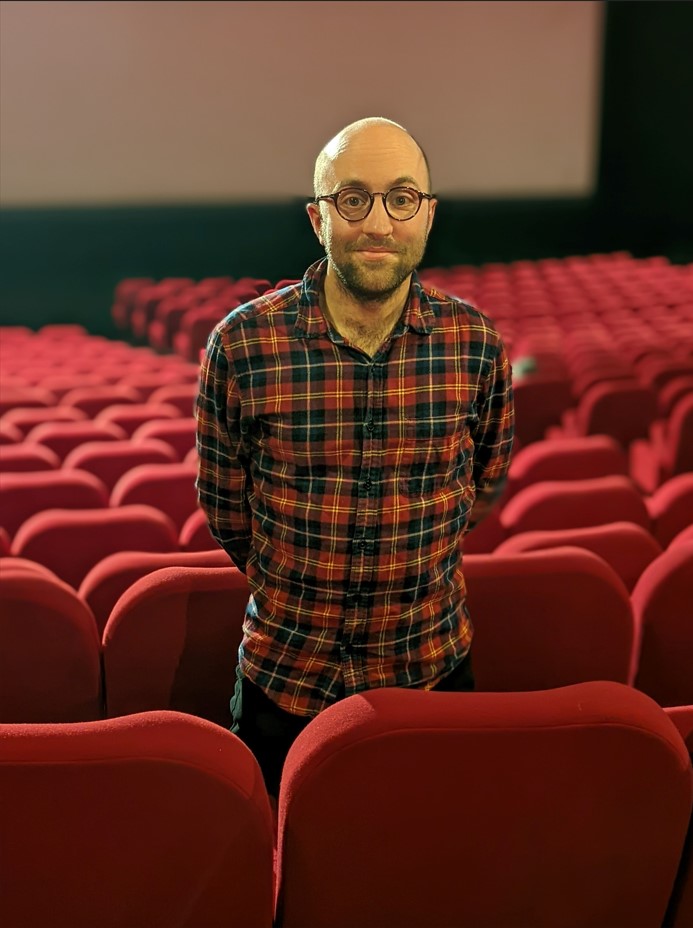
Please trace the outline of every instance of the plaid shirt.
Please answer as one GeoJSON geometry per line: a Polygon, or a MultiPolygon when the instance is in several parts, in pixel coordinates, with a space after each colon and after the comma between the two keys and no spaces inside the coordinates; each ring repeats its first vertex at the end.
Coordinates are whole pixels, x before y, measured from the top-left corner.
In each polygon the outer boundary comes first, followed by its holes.
{"type": "Polygon", "coordinates": [[[510,367],[501,339],[486,316],[457,299],[423,287],[414,273],[406,310],[388,340],[373,358],[353,347],[328,325],[319,305],[326,258],[309,268],[302,282],[235,308],[211,333],[201,371],[198,407],[199,499],[213,534],[248,578],[250,591],[239,658],[241,671],[285,711],[311,717],[339,698],[365,689],[386,686],[430,688],[455,668],[469,650],[472,637],[462,566],[462,536],[500,491],[509,463],[514,421],[510,367]]]}

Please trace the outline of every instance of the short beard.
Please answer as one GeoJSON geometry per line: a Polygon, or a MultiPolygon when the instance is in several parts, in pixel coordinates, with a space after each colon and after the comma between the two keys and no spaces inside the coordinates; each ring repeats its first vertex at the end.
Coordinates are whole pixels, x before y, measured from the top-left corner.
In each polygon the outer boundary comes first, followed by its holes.
{"type": "Polygon", "coordinates": [[[343,289],[350,295],[360,301],[372,303],[386,303],[412,272],[413,268],[409,269],[401,267],[394,271],[394,276],[386,287],[375,289],[371,288],[360,280],[360,271],[350,262],[338,267],[333,261],[333,266],[337,277],[343,289]]]}
{"type": "Polygon", "coordinates": [[[413,262],[406,253],[402,256],[405,262],[393,268],[389,282],[382,287],[374,288],[367,283],[363,278],[361,269],[346,255],[342,263],[335,262],[331,249],[326,249],[338,280],[345,292],[361,302],[378,303],[385,303],[400,287],[403,283],[421,263],[425,250],[428,236],[426,236],[415,254],[413,262]]]}

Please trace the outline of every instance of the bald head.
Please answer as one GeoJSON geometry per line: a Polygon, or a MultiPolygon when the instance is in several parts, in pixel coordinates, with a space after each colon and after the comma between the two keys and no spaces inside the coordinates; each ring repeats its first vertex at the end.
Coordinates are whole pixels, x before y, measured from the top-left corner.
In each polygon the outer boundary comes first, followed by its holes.
{"type": "MultiPolygon", "coordinates": [[[[383,117],[368,117],[352,123],[345,127],[325,145],[316,160],[314,174],[314,192],[316,196],[331,192],[344,178],[345,169],[347,174],[352,167],[358,168],[359,163],[372,159],[382,152],[384,157],[393,154],[407,158],[413,169],[412,180],[419,176],[420,189],[430,193],[430,172],[427,158],[421,147],[401,125],[383,117]]],[[[355,176],[349,180],[359,179],[355,176]]]]}

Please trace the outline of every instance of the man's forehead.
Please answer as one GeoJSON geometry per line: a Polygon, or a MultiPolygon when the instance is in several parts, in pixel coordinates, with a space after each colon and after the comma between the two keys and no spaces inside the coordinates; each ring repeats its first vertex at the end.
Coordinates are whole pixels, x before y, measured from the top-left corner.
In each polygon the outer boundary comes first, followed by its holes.
{"type": "Polygon", "coordinates": [[[331,185],[361,181],[365,183],[374,178],[386,178],[392,183],[426,183],[426,169],[424,156],[414,141],[402,131],[396,134],[382,134],[380,138],[371,133],[349,141],[339,140],[325,149],[323,165],[323,179],[331,185]]]}

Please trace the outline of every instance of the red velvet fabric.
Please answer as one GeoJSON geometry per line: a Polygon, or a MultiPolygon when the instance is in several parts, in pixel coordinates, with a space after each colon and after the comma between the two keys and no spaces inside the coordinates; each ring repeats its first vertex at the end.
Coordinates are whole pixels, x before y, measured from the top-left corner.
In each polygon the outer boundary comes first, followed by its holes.
{"type": "Polygon", "coordinates": [[[554,438],[598,434],[606,434],[616,439],[625,449],[633,440],[647,436],[649,425],[657,418],[656,392],[635,381],[620,380],[597,382],[583,393],[576,407],[563,414],[561,427],[547,429],[546,438],[554,438]]]}
{"type": "Polygon", "coordinates": [[[581,528],[523,532],[513,535],[494,550],[503,555],[563,546],[574,546],[584,548],[598,555],[609,564],[623,581],[630,592],[646,567],[662,553],[662,547],[646,529],[632,522],[616,522],[602,525],[581,528]]]}
{"type": "Polygon", "coordinates": [[[103,635],[103,659],[108,717],[157,709],[171,709],[201,716],[226,727],[231,725],[229,701],[233,693],[238,650],[242,637],[242,626],[249,593],[245,575],[233,566],[224,568],[196,567],[176,567],[162,568],[136,581],[121,597],[112,611],[103,635]]]}
{"type": "Polygon", "coordinates": [[[676,475],[693,471],[693,391],[679,400],[667,419],[654,423],[648,440],[640,440],[632,444],[630,451],[630,472],[634,480],[644,492],[651,493],[665,481],[676,475]]]}
{"type": "Polygon", "coordinates": [[[57,470],[60,466],[60,460],[52,450],[36,442],[21,441],[17,443],[0,445],[0,474],[57,470]]]}
{"type": "Polygon", "coordinates": [[[180,548],[184,551],[204,551],[218,549],[219,545],[210,532],[209,525],[206,515],[201,509],[198,509],[188,517],[181,530],[179,537],[180,548]]]}
{"type": "Polygon", "coordinates": [[[635,617],[642,630],[642,640],[636,686],[646,692],[664,706],[672,706],[693,704],[693,542],[682,542],[669,548],[646,569],[632,593],[632,600],[635,617]]]}
{"type": "Polygon", "coordinates": [[[56,469],[44,471],[17,473],[7,473],[0,476],[0,522],[12,537],[30,517],[48,509],[105,509],[108,505],[108,490],[96,476],[85,471],[56,469]]]}
{"type": "Polygon", "coordinates": [[[667,547],[674,537],[693,523],[693,472],[675,476],[664,483],[645,501],[652,521],[652,532],[663,547],[667,547]]]}
{"type": "Polygon", "coordinates": [[[15,425],[24,436],[35,426],[45,422],[68,421],[84,421],[88,418],[83,411],[70,407],[63,407],[56,405],[48,407],[18,407],[8,411],[2,416],[2,423],[15,425]]]}
{"type": "Polygon", "coordinates": [[[196,484],[197,467],[193,464],[181,462],[161,464],[144,464],[133,467],[118,480],[111,493],[110,504],[115,507],[127,506],[135,504],[145,504],[156,508],[167,515],[174,523],[178,534],[187,519],[198,507],[196,484]]]}
{"type": "Polygon", "coordinates": [[[278,926],[285,928],[432,928],[549,925],[553,928],[660,926],[678,866],[693,799],[691,762],[681,738],[662,710],[644,694],[616,683],[592,682],[534,693],[441,693],[386,689],[354,695],[322,712],[299,736],[287,756],[279,798],[278,825],[278,926]]]}
{"type": "Polygon", "coordinates": [[[32,516],[20,527],[12,543],[12,553],[45,564],[61,578],[77,589],[90,569],[109,554],[125,550],[160,551],[178,551],[177,531],[172,521],[159,510],[147,505],[130,505],[119,508],[91,509],[49,509],[32,516]]]}
{"type": "Polygon", "coordinates": [[[578,480],[627,473],[627,458],[622,448],[616,440],[606,435],[590,435],[560,440],[547,440],[535,442],[523,448],[514,455],[508,475],[508,487],[506,495],[508,499],[526,486],[545,480],[578,480]]]}
{"type": "Polygon", "coordinates": [[[580,548],[557,548],[516,554],[467,555],[464,560],[468,594],[467,604],[474,629],[472,649],[473,668],[478,691],[503,691],[544,689],[593,680],[609,680],[631,683],[635,672],[636,632],[628,590],[613,570],[597,555],[580,548]]]}
{"type": "Polygon", "coordinates": [[[182,461],[190,450],[195,448],[196,428],[196,420],[192,415],[184,416],[179,409],[179,418],[168,420],[152,420],[139,426],[132,435],[132,440],[136,443],[153,439],[161,440],[169,444],[176,454],[178,460],[182,461]]]}
{"type": "Polygon", "coordinates": [[[79,470],[89,472],[99,478],[110,492],[121,477],[133,468],[146,464],[154,464],[177,463],[177,457],[169,445],[163,442],[152,440],[135,445],[130,438],[122,441],[86,442],[69,452],[62,465],[65,470],[79,470]]]}
{"type": "Polygon", "coordinates": [[[214,567],[226,567],[233,566],[226,552],[217,546],[215,550],[195,552],[173,551],[164,552],[120,551],[106,557],[94,566],[84,578],[79,587],[79,595],[89,606],[93,613],[101,636],[111,612],[121,595],[133,584],[142,577],[164,567],[176,566],[187,567],[197,566],[214,567]]]}
{"type": "Polygon", "coordinates": [[[102,717],[100,645],[95,623],[90,610],[67,584],[41,570],[12,565],[0,575],[0,723],[88,721],[102,717]]]}
{"type": "Polygon", "coordinates": [[[231,733],[202,720],[176,713],[159,712],[84,724],[0,726],[0,792],[3,797],[3,890],[0,896],[0,923],[13,928],[96,928],[272,928],[272,816],[260,770],[250,751],[231,733]]]}
{"type": "Polygon", "coordinates": [[[86,442],[91,441],[125,440],[128,436],[124,430],[112,423],[97,423],[91,420],[73,422],[69,421],[47,422],[34,426],[27,435],[27,440],[41,444],[53,451],[62,462],[71,450],[86,442]]]}
{"type": "Polygon", "coordinates": [[[526,531],[576,528],[604,524],[617,521],[630,521],[649,529],[651,524],[651,519],[643,499],[630,480],[622,474],[582,480],[558,481],[544,481],[524,488],[505,505],[500,514],[500,520],[508,536],[526,531]]]}
{"type": "MultiPolygon", "coordinates": [[[[146,422],[154,420],[162,420],[167,421],[178,418],[181,412],[175,407],[169,404],[144,402],[135,404],[116,404],[108,406],[99,412],[94,421],[99,422],[112,422],[124,429],[129,438],[139,426],[146,422]]],[[[159,374],[150,375],[153,382],[157,383],[157,388],[161,385],[162,381],[159,374]]],[[[132,385],[132,378],[126,381],[132,385]]]]}

